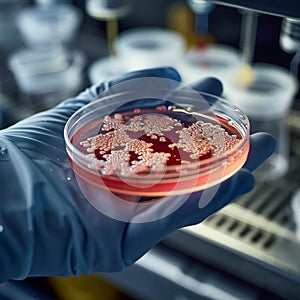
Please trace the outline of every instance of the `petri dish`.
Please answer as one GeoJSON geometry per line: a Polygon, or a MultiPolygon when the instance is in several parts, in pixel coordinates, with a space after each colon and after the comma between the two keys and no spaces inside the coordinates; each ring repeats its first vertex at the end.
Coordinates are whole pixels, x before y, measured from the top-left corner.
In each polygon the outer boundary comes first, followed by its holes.
{"type": "Polygon", "coordinates": [[[188,88],[172,89],[167,88],[162,84],[157,94],[152,92],[148,79],[143,87],[143,79],[135,79],[133,85],[137,90],[129,90],[128,86],[95,100],[72,115],[66,124],[64,132],[67,154],[77,180],[89,200],[93,201],[94,196],[101,194],[103,190],[108,190],[119,195],[151,197],[162,197],[172,195],[181,195],[205,189],[218,184],[236,173],[243,165],[247,157],[249,149],[249,122],[246,115],[238,108],[230,105],[227,101],[213,95],[193,91],[188,88]],[[145,89],[146,84],[150,91],[151,98],[145,89]]]}

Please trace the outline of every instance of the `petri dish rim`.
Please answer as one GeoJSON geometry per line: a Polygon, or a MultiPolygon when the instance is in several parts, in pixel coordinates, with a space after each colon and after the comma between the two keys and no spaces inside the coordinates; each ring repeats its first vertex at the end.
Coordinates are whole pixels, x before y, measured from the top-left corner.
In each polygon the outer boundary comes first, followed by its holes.
{"type": "MultiPolygon", "coordinates": [[[[208,171],[210,171],[214,168],[220,167],[220,165],[226,163],[226,157],[230,157],[234,160],[237,155],[247,148],[249,144],[250,126],[248,118],[245,113],[236,106],[231,104],[223,98],[211,94],[200,92],[199,95],[206,97],[210,97],[218,101],[216,103],[226,106],[232,112],[238,114],[239,120],[235,120],[234,128],[239,127],[240,130],[238,130],[242,137],[241,141],[233,146],[230,150],[221,155],[217,158],[210,158],[188,164],[187,168],[189,176],[184,177],[185,179],[192,176],[192,171],[198,172],[199,168],[201,168],[201,174],[206,171],[205,166],[209,167],[208,171]],[[244,133],[240,131],[244,129],[244,133]]],[[[97,165],[97,160],[89,157],[76,148],[76,147],[71,141],[75,134],[74,128],[80,129],[84,126],[79,126],[79,122],[84,118],[88,118],[89,115],[95,113],[94,107],[102,108],[104,104],[117,96],[121,96],[127,94],[125,93],[112,94],[99,99],[96,99],[87,105],[78,110],[70,117],[65,126],[64,131],[64,137],[66,145],[67,153],[70,158],[73,162],[90,171],[95,172],[99,175],[99,169],[90,167],[97,165]]],[[[163,180],[171,179],[175,177],[172,171],[177,171],[179,166],[168,166],[166,170],[172,173],[163,180]]],[[[110,175],[102,175],[106,178],[120,178],[120,176],[110,175]]],[[[152,179],[155,180],[155,176],[151,177],[147,177],[147,182],[152,179]]],[[[218,114],[222,117],[226,117],[226,113],[218,114]]],[[[84,124],[86,125],[91,123],[91,119],[84,124]]],[[[126,180],[130,180],[130,176],[126,176],[126,180]]],[[[106,115],[101,115],[99,119],[103,118],[106,115]]],[[[116,105],[111,103],[105,105],[116,105]]]]}

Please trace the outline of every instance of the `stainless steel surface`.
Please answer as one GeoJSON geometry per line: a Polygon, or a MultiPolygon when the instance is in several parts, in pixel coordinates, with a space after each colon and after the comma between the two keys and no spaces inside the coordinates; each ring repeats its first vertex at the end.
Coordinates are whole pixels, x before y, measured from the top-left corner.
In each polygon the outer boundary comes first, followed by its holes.
{"type": "Polygon", "coordinates": [[[281,296],[287,296],[293,298],[300,293],[300,243],[295,236],[295,227],[290,202],[293,192],[299,187],[300,181],[300,113],[293,110],[288,120],[290,128],[291,142],[291,168],[288,175],[281,179],[273,182],[259,182],[253,191],[241,197],[206,220],[201,224],[180,230],[166,239],[165,244],[179,251],[218,266],[252,283],[265,288],[281,296]]]}
{"type": "Polygon", "coordinates": [[[206,264],[191,259],[172,250],[159,245],[144,256],[132,266],[120,273],[108,274],[99,274],[99,276],[104,276],[106,280],[111,281],[125,291],[136,298],[146,300],[201,300],[205,299],[216,300],[253,300],[268,299],[277,300],[276,295],[254,287],[229,274],[216,269],[206,264]]]}
{"type": "MultiPolygon", "coordinates": [[[[266,14],[274,15],[283,17],[287,17],[300,18],[300,4],[298,0],[287,0],[283,1],[279,0],[271,0],[273,1],[267,0],[205,0],[215,4],[229,6],[241,9],[247,9],[266,14]]],[[[197,0],[194,1],[197,2],[197,0]]],[[[201,1],[203,0],[198,0],[201,1]]]]}

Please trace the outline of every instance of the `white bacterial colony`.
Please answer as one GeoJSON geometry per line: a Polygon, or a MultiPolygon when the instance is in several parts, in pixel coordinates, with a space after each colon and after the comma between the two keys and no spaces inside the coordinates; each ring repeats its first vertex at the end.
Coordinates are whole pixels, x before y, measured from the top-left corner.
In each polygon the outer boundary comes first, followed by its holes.
{"type": "Polygon", "coordinates": [[[179,149],[186,154],[185,158],[179,158],[173,159],[178,164],[198,161],[204,156],[217,157],[222,155],[241,140],[235,135],[230,135],[225,129],[218,125],[201,121],[197,121],[186,127],[181,121],[164,114],[158,113],[149,113],[136,115],[126,121],[122,115],[118,113],[113,116],[108,116],[104,118],[101,130],[99,134],[89,137],[79,144],[85,148],[86,154],[91,158],[95,159],[96,165],[100,172],[104,175],[118,174],[122,176],[129,176],[142,173],[147,174],[151,172],[158,173],[164,172],[168,163],[172,160],[172,155],[176,152],[178,156],[179,149]],[[153,149],[159,144],[160,152],[153,149]],[[186,157],[190,157],[187,162],[186,157]]]}

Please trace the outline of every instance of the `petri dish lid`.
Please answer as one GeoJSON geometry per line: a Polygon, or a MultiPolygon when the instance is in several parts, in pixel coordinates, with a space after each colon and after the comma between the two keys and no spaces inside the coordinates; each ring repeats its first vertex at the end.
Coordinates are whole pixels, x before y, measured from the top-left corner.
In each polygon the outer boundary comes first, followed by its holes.
{"type": "Polygon", "coordinates": [[[98,84],[107,80],[109,80],[113,78],[126,72],[124,67],[122,65],[121,61],[117,57],[113,57],[109,56],[111,57],[105,57],[93,62],[88,70],[88,77],[91,84],[98,84]]]}
{"type": "Polygon", "coordinates": [[[183,55],[185,51],[185,40],[180,34],[175,31],[163,28],[153,27],[140,27],[122,31],[115,40],[114,47],[116,55],[124,60],[129,69],[134,69],[169,65],[170,66],[174,66],[183,55]]]}
{"type": "Polygon", "coordinates": [[[243,109],[248,116],[254,119],[270,119],[284,117],[288,112],[292,104],[295,95],[298,89],[298,81],[287,69],[271,64],[254,64],[252,68],[254,75],[254,81],[247,86],[242,86],[238,84],[235,78],[235,74],[233,73],[228,81],[229,87],[227,94],[229,101],[243,109]]]}
{"type": "Polygon", "coordinates": [[[54,4],[50,6],[33,6],[25,8],[18,14],[17,21],[17,25],[26,43],[30,45],[43,44],[55,41],[68,42],[72,39],[82,20],[82,14],[80,10],[74,6],[68,4],[64,4],[54,4]]]}

